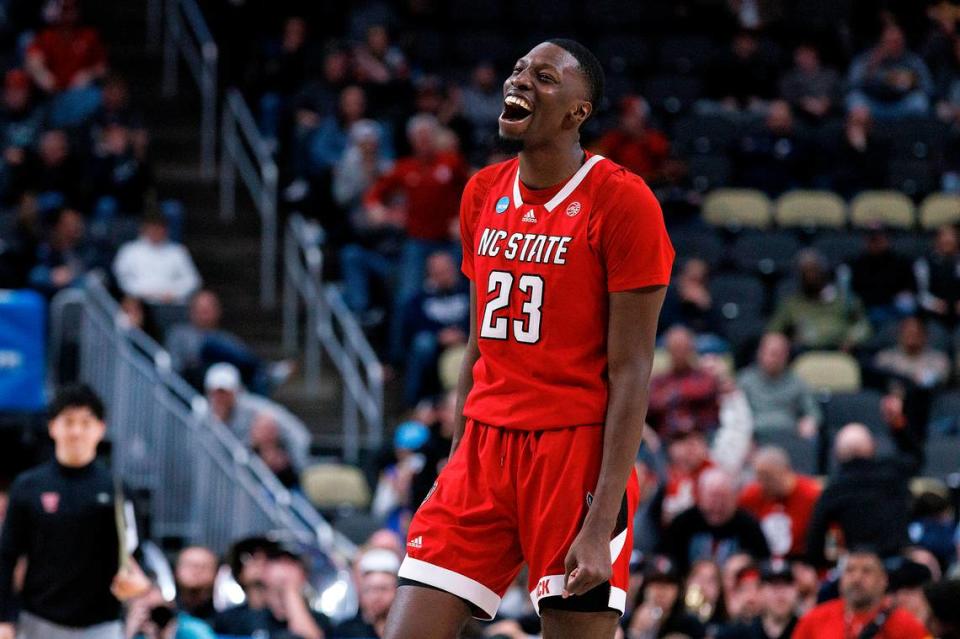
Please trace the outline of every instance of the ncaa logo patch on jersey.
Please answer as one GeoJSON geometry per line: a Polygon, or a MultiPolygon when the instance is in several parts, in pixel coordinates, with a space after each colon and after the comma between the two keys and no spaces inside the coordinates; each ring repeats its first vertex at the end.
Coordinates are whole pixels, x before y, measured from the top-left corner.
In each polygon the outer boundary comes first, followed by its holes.
{"type": "Polygon", "coordinates": [[[509,205],[509,199],[507,196],[503,196],[497,201],[495,206],[495,210],[497,214],[501,214],[505,212],[509,205]]]}
{"type": "Polygon", "coordinates": [[[581,205],[579,201],[575,201],[570,204],[566,209],[566,216],[573,217],[579,214],[581,210],[581,205]]]}

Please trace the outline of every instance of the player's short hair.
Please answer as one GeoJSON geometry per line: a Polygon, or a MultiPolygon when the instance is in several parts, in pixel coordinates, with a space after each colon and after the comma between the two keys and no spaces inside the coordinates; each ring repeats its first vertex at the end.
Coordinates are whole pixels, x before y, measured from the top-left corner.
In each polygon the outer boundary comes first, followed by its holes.
{"type": "Polygon", "coordinates": [[[587,81],[589,94],[588,99],[593,106],[594,111],[598,110],[604,97],[605,83],[605,75],[601,64],[594,54],[586,47],[575,40],[564,38],[554,38],[546,41],[552,44],[564,49],[576,59],[579,67],[587,81]]]}
{"type": "Polygon", "coordinates": [[[52,420],[64,411],[73,408],[88,408],[98,420],[103,421],[105,415],[105,411],[103,403],[99,396],[88,386],[84,384],[68,384],[60,388],[57,392],[54,399],[49,408],[49,415],[52,420]]]}

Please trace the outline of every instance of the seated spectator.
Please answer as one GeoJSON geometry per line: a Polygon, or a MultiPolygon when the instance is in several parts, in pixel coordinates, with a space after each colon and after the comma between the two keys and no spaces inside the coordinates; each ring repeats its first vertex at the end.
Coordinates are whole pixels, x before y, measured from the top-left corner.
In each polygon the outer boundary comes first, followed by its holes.
{"type": "Polygon", "coordinates": [[[154,584],[146,594],[133,600],[129,606],[124,624],[124,636],[129,639],[215,639],[215,635],[207,624],[185,612],[179,611],[173,603],[166,601],[159,587],[154,584]]]}
{"type": "Polygon", "coordinates": [[[875,439],[866,426],[854,423],[844,426],[836,435],[834,447],[838,466],[817,503],[810,523],[807,540],[807,551],[812,564],[820,566],[837,558],[825,556],[829,536],[833,537],[834,545],[849,548],[867,545],[886,555],[896,554],[908,544],[909,503],[911,498],[908,483],[920,468],[920,448],[906,425],[901,400],[889,395],[883,401],[882,409],[898,451],[894,457],[877,458],[875,439]]]}
{"type": "Polygon", "coordinates": [[[712,100],[721,108],[728,111],[749,110],[758,111],[763,109],[767,100],[773,97],[775,93],[776,70],[761,50],[759,41],[756,34],[749,30],[741,30],[734,35],[729,48],[713,58],[706,75],[705,95],[712,100]]]}
{"type": "Polygon", "coordinates": [[[770,553],[765,537],[757,521],[751,516],[737,507],[737,495],[733,479],[726,472],[716,469],[708,469],[699,476],[697,505],[680,514],[671,522],[662,540],[663,551],[672,559],[681,571],[685,572],[693,562],[702,559],[710,559],[722,563],[730,556],[738,552],[747,552],[755,559],[767,559],[770,553]]]}
{"type": "Polygon", "coordinates": [[[82,123],[94,114],[100,104],[101,94],[95,82],[103,77],[107,69],[107,55],[97,30],[83,24],[79,0],[58,0],[52,4],[51,25],[39,31],[27,47],[24,66],[36,85],[52,97],[50,119],[54,126],[74,126],[82,123]]]}
{"type": "Polygon", "coordinates": [[[720,631],[717,639],[790,639],[798,620],[796,613],[799,597],[799,593],[791,565],[783,560],[774,559],[764,563],[759,570],[759,597],[760,613],[748,623],[734,624],[720,631]]]}
{"type": "Polygon", "coordinates": [[[720,330],[721,317],[709,291],[709,267],[705,261],[699,258],[691,258],[686,260],[673,286],[668,289],[660,316],[660,325],[666,327],[681,325],[691,330],[696,336],[697,352],[714,352],[726,350],[726,344],[717,335],[720,330]]]}
{"type": "Polygon", "coordinates": [[[121,246],[113,262],[113,272],[122,291],[127,295],[143,299],[148,302],[166,304],[185,304],[200,285],[200,277],[187,249],[182,245],[169,240],[167,222],[162,215],[154,214],[143,217],[139,238],[121,246]]]}
{"type": "Polygon", "coordinates": [[[851,262],[851,288],[866,307],[869,319],[875,325],[881,325],[892,319],[897,319],[915,311],[915,295],[917,288],[913,273],[911,261],[893,250],[886,229],[878,224],[871,227],[865,239],[865,250],[851,262]]]}
{"type": "Polygon", "coordinates": [[[428,442],[430,435],[429,429],[422,423],[415,421],[407,421],[398,425],[394,434],[393,444],[396,462],[383,470],[378,481],[371,506],[371,510],[374,515],[386,521],[386,527],[403,535],[415,506],[411,499],[411,490],[414,476],[423,469],[425,462],[424,455],[420,452],[428,442]]]}
{"type": "Polygon", "coordinates": [[[885,119],[927,114],[934,87],[929,70],[921,58],[907,49],[905,37],[901,27],[889,21],[884,27],[877,43],[874,47],[858,55],[852,62],[848,77],[850,92],[847,97],[848,108],[864,105],[878,118],[885,119]]]}
{"type": "Polygon", "coordinates": [[[666,348],[671,360],[669,371],[651,379],[647,421],[659,436],[669,438],[672,433],[687,433],[697,431],[709,433],[716,429],[719,423],[717,382],[713,376],[699,368],[695,360],[694,337],[691,331],[682,327],[672,327],[665,336],[666,348]]]}
{"type": "Polygon", "coordinates": [[[934,576],[926,566],[903,557],[896,557],[886,562],[889,582],[888,589],[892,605],[911,614],[926,627],[929,627],[931,612],[923,593],[923,586],[934,581],[934,576]]]}
{"type": "MultiPolygon", "coordinates": [[[[331,624],[325,616],[311,609],[306,599],[306,593],[308,570],[302,558],[290,551],[282,549],[268,560],[264,570],[264,585],[266,597],[266,629],[270,637],[291,636],[303,639],[324,639],[331,636],[331,624]]],[[[248,634],[257,635],[258,627],[248,634]]]]}
{"type": "MultiPolygon", "coordinates": [[[[353,85],[346,87],[340,92],[337,111],[324,117],[308,134],[304,133],[300,135],[309,135],[305,151],[307,163],[297,174],[299,178],[314,176],[331,169],[341,157],[347,146],[349,130],[354,123],[365,117],[367,108],[365,91],[358,86],[353,85]]],[[[303,183],[295,188],[293,184],[285,192],[285,198],[291,201],[302,199],[306,193],[307,185],[303,183]]]]}
{"type": "Polygon", "coordinates": [[[263,537],[248,537],[235,542],[227,554],[227,560],[233,577],[243,590],[244,596],[243,603],[220,612],[214,617],[212,627],[218,635],[239,636],[252,634],[264,620],[266,605],[265,580],[264,574],[269,558],[279,552],[278,544],[263,537]]]}
{"type": "Polygon", "coordinates": [[[836,71],[822,66],[819,52],[814,44],[802,43],[795,48],[793,54],[794,67],[780,79],[780,94],[801,118],[815,122],[821,122],[830,116],[836,109],[840,91],[841,81],[836,71]]]}
{"type": "Polygon", "coordinates": [[[30,195],[21,196],[17,209],[6,214],[14,218],[4,234],[3,241],[0,245],[0,288],[11,289],[27,288],[29,277],[38,257],[38,249],[42,239],[40,216],[36,206],[36,199],[30,195]]]}
{"type": "Polygon", "coordinates": [[[149,132],[144,123],[142,114],[131,106],[128,85],[124,79],[117,75],[110,75],[104,80],[102,90],[102,102],[99,110],[95,116],[92,131],[94,140],[101,139],[105,128],[112,124],[119,124],[127,129],[134,155],[141,161],[145,160],[150,138],[149,132]]]}
{"type": "Polygon", "coordinates": [[[916,551],[922,550],[928,552],[935,558],[935,562],[941,570],[950,566],[958,558],[954,539],[956,530],[955,519],[955,510],[948,495],[930,491],[925,491],[915,497],[913,502],[909,528],[910,541],[917,546],[912,549],[916,551]]]}
{"type": "Polygon", "coordinates": [[[439,357],[446,348],[466,344],[470,321],[470,306],[469,291],[459,273],[452,257],[447,252],[435,252],[427,260],[427,271],[422,290],[404,306],[404,342],[406,354],[406,368],[404,398],[407,406],[414,406],[424,395],[424,391],[435,389],[434,379],[439,357]]]}
{"type": "Polygon", "coordinates": [[[770,103],[762,129],[754,133],[749,133],[740,140],[734,152],[736,179],[738,185],[762,190],[772,197],[790,189],[803,186],[809,181],[813,166],[808,143],[797,129],[790,106],[785,100],[776,100],[770,103]]]}
{"type": "Polygon", "coordinates": [[[259,126],[264,135],[275,144],[280,136],[279,128],[281,121],[285,120],[293,99],[305,82],[308,68],[314,63],[307,21],[301,16],[290,16],[284,19],[279,37],[269,37],[259,53],[255,74],[255,81],[260,98],[259,126]]]}
{"type": "Polygon", "coordinates": [[[890,372],[908,379],[922,388],[929,388],[939,386],[945,382],[950,372],[950,362],[946,355],[928,346],[926,326],[920,318],[908,317],[900,322],[897,346],[878,352],[873,362],[879,369],[890,372]]]}
{"type": "Polygon", "coordinates": [[[757,434],[774,431],[796,431],[804,437],[811,438],[817,433],[821,419],[821,411],[809,388],[792,370],[788,369],[790,350],[789,340],[782,333],[768,333],[762,338],[757,352],[756,363],[745,369],[738,378],[738,384],[745,394],[753,415],[754,429],[757,434]]]}
{"type": "Polygon", "coordinates": [[[201,546],[191,546],[181,550],[177,557],[174,574],[177,594],[176,605],[182,611],[205,622],[211,622],[216,613],[213,600],[214,585],[219,564],[217,556],[208,548],[201,546]]]}
{"type": "Polygon", "coordinates": [[[397,574],[400,563],[396,555],[389,550],[375,549],[363,553],[358,560],[359,583],[357,584],[359,593],[359,610],[355,618],[340,623],[331,630],[331,637],[337,639],[350,639],[354,638],[371,639],[384,637],[387,616],[395,598],[398,586],[397,574]]]}
{"type": "Polygon", "coordinates": [[[44,124],[45,110],[33,99],[29,77],[21,70],[15,69],[7,72],[5,76],[2,97],[0,104],[0,151],[4,160],[0,168],[0,195],[6,196],[14,183],[23,178],[23,170],[28,157],[28,152],[38,143],[44,124]]]}
{"type": "Polygon", "coordinates": [[[747,565],[741,568],[736,572],[731,588],[727,590],[726,606],[728,624],[735,627],[748,625],[762,613],[762,605],[760,581],[760,570],[752,560],[747,565]]]}
{"type": "Polygon", "coordinates": [[[94,249],[85,243],[85,225],[81,214],[73,209],[65,208],[58,211],[55,215],[46,241],[38,247],[35,265],[29,273],[29,282],[31,287],[49,296],[53,295],[61,289],[79,284],[90,268],[97,266],[97,257],[94,249]]]}
{"type": "Polygon", "coordinates": [[[666,557],[654,557],[649,568],[645,572],[641,589],[638,593],[635,606],[626,625],[626,633],[628,637],[666,637],[676,633],[694,639],[702,639],[705,635],[705,629],[699,620],[685,610],[685,597],[682,587],[683,583],[679,572],[666,557]]]}
{"type": "Polygon", "coordinates": [[[771,332],[783,333],[791,336],[795,346],[804,349],[832,349],[851,350],[870,337],[872,331],[860,300],[851,293],[841,290],[829,281],[826,261],[819,253],[811,249],[804,249],[798,256],[797,260],[800,279],[800,292],[793,294],[780,302],[767,328],[771,332]]]}
{"type": "Polygon", "coordinates": [[[385,24],[372,24],[366,30],[365,39],[353,49],[353,59],[357,76],[361,83],[375,88],[377,97],[382,93],[384,98],[388,95],[387,90],[408,77],[410,70],[404,54],[400,48],[391,43],[390,34],[385,24]]]}
{"type": "Polygon", "coordinates": [[[758,520],[767,540],[772,556],[778,557],[803,555],[810,518],[821,492],[819,484],[812,478],[793,472],[787,453],[780,448],[769,446],[758,450],[753,457],[753,469],[757,479],[743,488],[740,497],[740,507],[758,520]]]}
{"type": "Polygon", "coordinates": [[[701,357],[701,369],[713,376],[717,383],[719,412],[719,427],[714,436],[711,445],[711,457],[718,467],[735,476],[741,473],[753,443],[753,433],[754,429],[752,412],[745,395],[735,382],[731,362],[716,354],[708,354],[701,357]]]}
{"type": "Polygon", "coordinates": [[[960,313],[960,242],[957,228],[951,225],[946,225],[937,229],[931,252],[918,262],[918,280],[920,291],[919,299],[921,307],[928,316],[950,327],[954,326],[960,313]]]}
{"type": "Polygon", "coordinates": [[[105,125],[100,132],[100,137],[95,146],[91,166],[91,189],[95,202],[95,216],[100,220],[112,220],[117,217],[126,218],[135,218],[143,214],[148,191],[151,186],[152,179],[148,168],[143,160],[137,156],[130,131],[124,123],[113,122],[105,125]]]}
{"type": "Polygon", "coordinates": [[[714,465],[710,457],[710,451],[704,432],[695,430],[690,432],[679,431],[669,434],[666,439],[667,458],[668,463],[666,480],[663,489],[661,512],[661,525],[666,526],[679,514],[694,506],[697,498],[698,480],[702,473],[714,465]]]}
{"type": "Polygon", "coordinates": [[[686,579],[685,589],[686,609],[710,629],[715,629],[726,619],[726,613],[722,580],[719,566],[711,560],[698,560],[692,564],[686,579]]]}
{"type": "Polygon", "coordinates": [[[473,128],[473,141],[475,147],[492,148],[494,145],[498,119],[503,109],[503,95],[497,73],[493,65],[489,62],[481,62],[472,70],[470,83],[462,88],[461,98],[464,117],[469,121],[473,128]]]}
{"type": "Polygon", "coordinates": [[[285,488],[290,489],[299,489],[299,476],[285,442],[278,421],[269,411],[262,411],[255,417],[250,429],[249,438],[249,445],[252,451],[259,457],[285,488]]]}
{"type": "Polygon", "coordinates": [[[824,158],[828,176],[823,180],[844,198],[851,198],[863,190],[884,188],[888,181],[888,174],[890,149],[886,141],[878,137],[874,131],[873,118],[869,109],[866,105],[851,107],[844,122],[843,132],[830,158],[824,158]]]}
{"type": "Polygon", "coordinates": [[[657,182],[661,176],[664,164],[670,152],[670,142],[662,132],[654,128],[649,124],[650,108],[646,100],[639,96],[631,95],[624,97],[621,101],[617,128],[609,130],[596,143],[595,152],[610,159],[650,182],[657,182]]]}
{"type": "Polygon", "coordinates": [[[293,371],[293,362],[283,361],[266,364],[237,336],[219,327],[223,310],[216,294],[208,290],[200,290],[190,299],[189,323],[175,325],[169,331],[165,340],[165,347],[171,357],[173,368],[182,374],[196,387],[202,387],[203,376],[208,367],[219,362],[228,362],[240,370],[245,384],[251,391],[266,396],[272,389],[286,380],[293,371]]]}
{"type": "Polygon", "coordinates": [[[888,580],[881,557],[875,551],[864,549],[854,549],[843,564],[839,585],[841,597],[819,605],[801,618],[793,634],[793,639],[839,639],[849,637],[863,637],[865,632],[877,639],[926,639],[929,635],[921,623],[911,613],[899,608],[890,608],[884,604],[888,580]],[[875,632],[867,626],[880,626],[875,632]]]}
{"type": "Polygon", "coordinates": [[[30,154],[22,170],[22,180],[16,184],[11,185],[12,195],[19,196],[28,191],[36,193],[40,211],[47,212],[66,205],[76,206],[86,200],[87,188],[86,177],[76,154],[72,151],[68,137],[63,129],[48,129],[42,133],[35,153],[30,154]]]}

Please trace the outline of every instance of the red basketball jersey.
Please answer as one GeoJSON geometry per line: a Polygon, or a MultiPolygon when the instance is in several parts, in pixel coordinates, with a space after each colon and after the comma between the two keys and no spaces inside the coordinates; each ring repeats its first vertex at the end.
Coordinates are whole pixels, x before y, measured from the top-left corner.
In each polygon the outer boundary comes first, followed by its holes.
{"type": "Polygon", "coordinates": [[[463,271],[475,284],[477,295],[477,328],[480,357],[473,370],[473,384],[463,414],[482,423],[508,428],[538,430],[604,423],[608,390],[607,365],[608,293],[668,284],[674,255],[656,199],[642,179],[602,156],[588,154],[586,162],[567,182],[548,189],[529,190],[520,182],[518,158],[484,168],[467,183],[461,203],[461,230],[463,246],[463,271]]]}

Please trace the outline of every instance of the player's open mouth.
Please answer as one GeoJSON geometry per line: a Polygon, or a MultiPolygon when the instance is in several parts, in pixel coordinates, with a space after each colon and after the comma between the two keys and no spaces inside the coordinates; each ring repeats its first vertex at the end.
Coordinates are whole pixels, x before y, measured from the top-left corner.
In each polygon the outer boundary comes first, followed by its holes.
{"type": "Polygon", "coordinates": [[[511,122],[519,122],[524,120],[533,114],[533,105],[523,97],[515,95],[508,95],[504,101],[504,107],[501,119],[511,122]]]}

